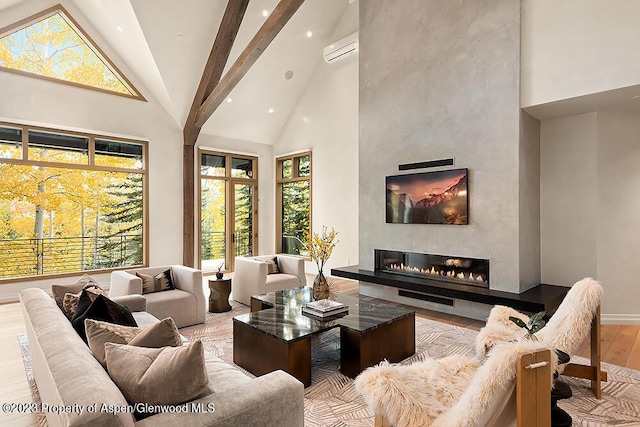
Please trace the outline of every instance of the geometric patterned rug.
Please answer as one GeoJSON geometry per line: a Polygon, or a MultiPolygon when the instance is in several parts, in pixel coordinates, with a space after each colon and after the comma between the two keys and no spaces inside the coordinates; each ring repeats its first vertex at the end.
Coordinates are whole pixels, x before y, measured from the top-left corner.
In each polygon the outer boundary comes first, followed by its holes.
{"type": "MultiPolygon", "coordinates": [[[[305,390],[305,427],[372,427],[374,417],[354,388],[354,381],[339,372],[339,330],[336,328],[316,336],[312,342],[312,383],[305,390]]],[[[595,399],[589,387],[591,382],[582,379],[562,377],[572,387],[573,397],[559,402],[559,406],[573,417],[573,426],[595,427],[614,426],[640,426],[640,371],[604,363],[602,369],[608,372],[608,382],[603,382],[602,399],[595,399]]],[[[416,317],[416,354],[401,363],[407,364],[427,358],[439,358],[453,354],[474,355],[473,347],[476,331],[416,317]]],[[[250,373],[233,364],[233,347],[232,317],[249,312],[245,305],[233,303],[233,309],[225,313],[208,313],[205,324],[181,329],[181,333],[188,338],[202,340],[205,348],[238,369],[253,377],[250,373]]],[[[589,364],[587,359],[572,356],[572,362],[589,364]]]]}
{"type": "MultiPolygon", "coordinates": [[[[339,373],[339,332],[336,328],[316,336],[312,341],[312,384],[305,389],[305,427],[372,427],[373,415],[355,391],[353,380],[339,373]]],[[[573,417],[573,426],[594,427],[617,426],[640,426],[640,371],[604,363],[602,369],[608,372],[609,381],[603,383],[602,400],[595,399],[586,380],[564,377],[563,380],[571,385],[574,397],[558,402],[560,406],[573,417]]],[[[427,358],[439,358],[453,354],[474,355],[473,346],[476,331],[416,317],[416,354],[401,363],[407,364],[427,358]]],[[[232,302],[233,309],[225,313],[207,313],[206,323],[181,329],[181,333],[188,338],[202,340],[206,350],[214,354],[249,376],[254,376],[232,363],[233,351],[232,317],[248,312],[248,307],[232,302]]],[[[19,337],[23,358],[34,402],[40,403],[37,387],[32,375],[30,355],[26,336],[19,337]]],[[[41,414],[38,418],[38,426],[46,426],[46,420],[41,414]]],[[[571,362],[588,363],[586,359],[574,356],[571,362]]]]}

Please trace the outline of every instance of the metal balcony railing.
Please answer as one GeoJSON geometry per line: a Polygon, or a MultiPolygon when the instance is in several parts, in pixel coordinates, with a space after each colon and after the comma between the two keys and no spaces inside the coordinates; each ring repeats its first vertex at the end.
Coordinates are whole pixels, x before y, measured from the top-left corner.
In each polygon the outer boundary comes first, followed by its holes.
{"type": "Polygon", "coordinates": [[[0,278],[5,278],[51,274],[100,269],[142,264],[143,240],[141,233],[115,236],[94,236],[59,238],[25,239],[0,239],[0,278]]]}

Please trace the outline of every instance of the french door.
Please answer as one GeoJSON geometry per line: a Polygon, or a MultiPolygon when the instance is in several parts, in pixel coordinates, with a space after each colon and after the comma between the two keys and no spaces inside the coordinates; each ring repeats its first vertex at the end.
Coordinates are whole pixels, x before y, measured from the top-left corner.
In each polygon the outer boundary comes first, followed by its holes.
{"type": "Polygon", "coordinates": [[[257,157],[200,150],[200,215],[199,252],[200,268],[205,272],[234,271],[235,256],[252,256],[257,250],[257,157]]]}

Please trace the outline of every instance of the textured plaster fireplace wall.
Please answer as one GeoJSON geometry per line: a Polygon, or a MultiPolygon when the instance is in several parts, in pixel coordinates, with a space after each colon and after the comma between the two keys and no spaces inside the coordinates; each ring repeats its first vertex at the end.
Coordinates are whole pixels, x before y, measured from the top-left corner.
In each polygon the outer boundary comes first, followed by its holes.
{"type": "Polygon", "coordinates": [[[519,293],[540,282],[539,233],[539,124],[534,118],[520,113],[520,2],[511,0],[405,0],[398,2],[383,0],[369,0],[360,3],[360,55],[359,178],[360,182],[359,217],[359,263],[361,269],[374,270],[374,248],[390,249],[484,258],[491,260],[491,288],[519,293]],[[409,225],[385,223],[385,176],[398,174],[398,164],[438,159],[455,157],[455,167],[468,167],[470,172],[470,224],[462,226],[446,225],[409,225]]]}

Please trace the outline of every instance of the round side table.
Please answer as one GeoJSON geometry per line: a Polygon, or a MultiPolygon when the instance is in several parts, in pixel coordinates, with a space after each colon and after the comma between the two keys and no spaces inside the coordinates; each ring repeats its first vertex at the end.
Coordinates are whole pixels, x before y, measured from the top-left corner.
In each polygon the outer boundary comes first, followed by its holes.
{"type": "Polygon", "coordinates": [[[210,295],[209,298],[209,312],[218,313],[229,311],[233,308],[229,303],[229,299],[231,291],[231,279],[222,279],[214,280],[209,280],[210,295]]]}

